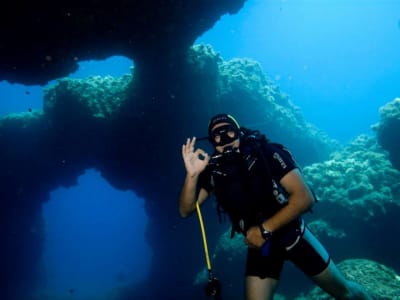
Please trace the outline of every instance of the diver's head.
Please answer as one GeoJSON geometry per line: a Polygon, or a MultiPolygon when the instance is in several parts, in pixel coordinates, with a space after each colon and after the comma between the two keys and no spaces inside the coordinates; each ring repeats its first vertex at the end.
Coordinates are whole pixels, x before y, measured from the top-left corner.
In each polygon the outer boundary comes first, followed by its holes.
{"type": "Polygon", "coordinates": [[[215,148],[219,152],[223,153],[225,148],[231,148],[238,149],[240,141],[240,127],[238,123],[231,115],[227,114],[218,114],[211,118],[208,127],[208,138],[210,142],[215,148]]]}

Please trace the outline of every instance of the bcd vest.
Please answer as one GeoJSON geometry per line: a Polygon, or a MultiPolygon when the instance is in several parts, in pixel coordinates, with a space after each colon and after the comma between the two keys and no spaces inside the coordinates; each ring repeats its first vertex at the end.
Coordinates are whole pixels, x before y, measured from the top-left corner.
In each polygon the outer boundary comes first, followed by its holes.
{"type": "Polygon", "coordinates": [[[273,178],[273,175],[267,161],[264,156],[265,152],[264,145],[258,140],[249,140],[241,143],[240,152],[233,152],[228,155],[224,155],[217,161],[212,163],[211,174],[211,179],[218,205],[225,212],[229,215],[234,231],[244,233],[249,227],[258,225],[273,215],[287,203],[287,193],[277,180],[273,178]]]}

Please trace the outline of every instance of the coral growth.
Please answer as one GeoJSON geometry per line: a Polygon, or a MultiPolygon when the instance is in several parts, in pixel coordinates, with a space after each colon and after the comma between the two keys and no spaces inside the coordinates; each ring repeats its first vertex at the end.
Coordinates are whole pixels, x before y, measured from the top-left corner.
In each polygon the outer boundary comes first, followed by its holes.
{"type": "Polygon", "coordinates": [[[321,163],[313,164],[304,168],[304,173],[308,181],[316,193],[320,202],[328,202],[338,210],[347,214],[353,218],[358,218],[364,220],[369,220],[379,214],[384,214],[389,206],[393,204],[400,207],[400,183],[397,178],[400,178],[400,172],[392,167],[387,154],[376,142],[373,138],[365,136],[360,136],[341,150],[332,154],[329,160],[321,163]]]}
{"type": "Polygon", "coordinates": [[[398,134],[400,131],[400,98],[397,98],[392,101],[381,107],[379,111],[380,113],[380,119],[379,123],[374,125],[372,128],[376,131],[378,143],[386,150],[389,152],[390,158],[395,168],[400,169],[400,135],[398,134]]]}
{"type": "MultiPolygon", "coordinates": [[[[376,262],[364,259],[349,259],[338,264],[339,269],[347,279],[354,281],[362,285],[369,294],[375,299],[380,300],[384,300],[388,299],[393,300],[400,300],[400,275],[394,271],[394,270],[376,262]]],[[[335,299],[328,295],[319,288],[315,288],[303,298],[296,298],[296,300],[306,299],[309,300],[328,300],[335,299]]]]}

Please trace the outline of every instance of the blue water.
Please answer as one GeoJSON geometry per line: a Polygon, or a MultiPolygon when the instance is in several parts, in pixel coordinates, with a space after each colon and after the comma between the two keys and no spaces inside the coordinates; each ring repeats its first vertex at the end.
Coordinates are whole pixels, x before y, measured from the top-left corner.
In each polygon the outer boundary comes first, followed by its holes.
{"type": "MultiPolygon", "coordinates": [[[[198,38],[197,42],[210,43],[226,60],[236,57],[248,57],[259,61],[267,75],[279,84],[282,91],[288,93],[294,103],[301,108],[306,119],[340,141],[346,142],[362,133],[371,134],[370,126],[378,121],[380,106],[400,96],[400,1],[396,0],[249,0],[239,14],[223,16],[210,31],[198,38]]],[[[132,193],[118,192],[108,185],[95,170],[88,170],[79,180],[79,185],[68,189],[61,188],[51,193],[50,201],[44,206],[44,215],[47,226],[47,237],[44,257],[49,275],[47,286],[50,291],[64,295],[72,289],[78,298],[104,292],[126,282],[139,280],[145,277],[151,258],[151,252],[144,238],[144,230],[147,220],[143,205],[144,199],[139,199],[132,193]]],[[[42,108],[43,87],[18,85],[0,81],[0,117],[10,113],[42,108]]],[[[133,62],[125,58],[116,56],[103,61],[82,62],[78,71],[70,77],[83,78],[91,75],[120,76],[129,72],[133,62]]]]}
{"type": "Polygon", "coordinates": [[[69,189],[61,188],[51,192],[51,200],[44,205],[44,214],[46,221],[46,231],[47,237],[44,254],[47,272],[47,292],[54,295],[67,295],[73,291],[74,299],[100,299],[114,288],[118,288],[130,283],[138,282],[147,276],[152,253],[144,238],[147,217],[144,211],[144,199],[140,199],[133,192],[123,192],[114,190],[95,170],[88,170],[85,174],[79,177],[77,186],[69,189]]]}
{"type": "Polygon", "coordinates": [[[255,59],[260,62],[265,72],[278,83],[282,91],[290,95],[293,102],[301,108],[307,120],[324,130],[331,136],[343,142],[348,141],[361,133],[371,133],[370,125],[378,121],[378,110],[380,106],[400,96],[400,1],[391,0],[249,0],[238,15],[222,17],[219,23],[211,30],[198,39],[198,42],[210,43],[226,60],[235,57],[247,57],[255,59]]]}

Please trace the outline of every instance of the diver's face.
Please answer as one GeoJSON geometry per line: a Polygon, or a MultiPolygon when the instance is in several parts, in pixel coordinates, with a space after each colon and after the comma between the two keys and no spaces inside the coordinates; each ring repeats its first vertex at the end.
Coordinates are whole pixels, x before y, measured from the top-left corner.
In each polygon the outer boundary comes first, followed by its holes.
{"type": "Polygon", "coordinates": [[[214,126],[211,131],[211,139],[214,146],[217,151],[221,153],[224,152],[224,149],[230,147],[238,150],[240,142],[239,137],[239,130],[230,123],[219,123],[214,126]]]}

